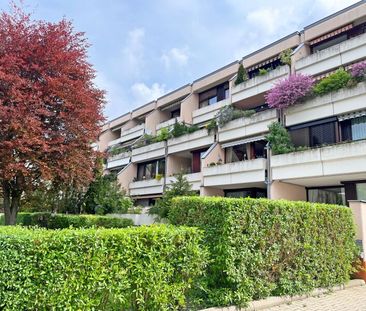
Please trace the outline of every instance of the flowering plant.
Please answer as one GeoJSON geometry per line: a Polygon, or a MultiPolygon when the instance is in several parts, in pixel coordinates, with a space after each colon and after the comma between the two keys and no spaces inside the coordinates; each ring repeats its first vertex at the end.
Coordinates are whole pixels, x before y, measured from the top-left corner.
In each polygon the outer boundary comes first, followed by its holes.
{"type": "Polygon", "coordinates": [[[366,61],[365,61],[354,64],[351,68],[351,76],[355,79],[359,81],[363,80],[365,78],[366,74],[366,61]]]}
{"type": "Polygon", "coordinates": [[[307,75],[301,74],[294,74],[285,79],[279,81],[275,85],[265,96],[266,102],[270,108],[285,108],[296,103],[296,102],[310,93],[314,85],[314,81],[312,77],[307,75]]]}

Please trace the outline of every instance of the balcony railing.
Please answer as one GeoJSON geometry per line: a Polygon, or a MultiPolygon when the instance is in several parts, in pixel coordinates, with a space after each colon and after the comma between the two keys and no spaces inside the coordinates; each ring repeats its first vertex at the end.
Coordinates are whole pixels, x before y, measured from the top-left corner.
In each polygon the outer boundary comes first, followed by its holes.
{"type": "Polygon", "coordinates": [[[220,111],[221,108],[231,103],[229,98],[226,99],[222,100],[212,105],[207,106],[196,110],[192,112],[193,120],[193,124],[197,124],[201,123],[206,122],[214,118],[216,114],[220,111]]]}
{"type": "Polygon", "coordinates": [[[305,74],[314,75],[332,70],[349,63],[354,62],[365,57],[366,43],[366,34],[362,34],[362,35],[352,38],[343,42],[330,47],[303,58],[297,61],[295,65],[296,72],[305,74]]]}
{"type": "Polygon", "coordinates": [[[333,145],[308,150],[273,156],[271,160],[272,176],[274,180],[288,180],[319,177],[328,177],[340,175],[343,180],[347,178],[347,174],[354,174],[357,180],[359,173],[365,176],[366,170],[366,140],[358,141],[333,145]]]}
{"type": "Polygon", "coordinates": [[[157,125],[156,128],[157,131],[163,128],[169,127],[174,125],[174,124],[178,122],[182,122],[182,121],[181,117],[175,117],[177,118],[173,118],[163,122],[157,125]]]}
{"type": "Polygon", "coordinates": [[[232,186],[237,185],[241,185],[257,183],[261,183],[265,181],[266,159],[262,158],[256,159],[230,163],[203,168],[204,186],[223,186],[228,185],[232,186]]]}
{"type": "Polygon", "coordinates": [[[238,85],[232,88],[232,102],[233,104],[245,99],[255,96],[259,94],[262,94],[270,90],[274,84],[280,79],[288,76],[290,71],[289,66],[280,66],[275,69],[270,71],[265,75],[261,76],[257,76],[238,85]]]}
{"type": "Polygon", "coordinates": [[[114,167],[119,167],[127,165],[130,161],[131,156],[130,152],[124,152],[122,153],[108,157],[107,162],[107,169],[116,168],[114,167]]]}
{"type": "Polygon", "coordinates": [[[154,143],[149,145],[138,148],[132,150],[132,161],[135,162],[140,162],[154,159],[164,157],[165,155],[165,142],[157,142],[159,143],[154,143]]]}
{"type": "Polygon", "coordinates": [[[145,133],[145,124],[141,124],[127,130],[122,130],[121,135],[121,137],[112,141],[108,143],[108,146],[112,146],[121,143],[131,140],[135,139],[141,136],[145,133]]]}
{"type": "Polygon", "coordinates": [[[170,154],[188,150],[192,150],[201,148],[209,146],[214,143],[214,135],[209,135],[207,129],[203,129],[197,131],[193,133],[184,135],[177,138],[173,138],[168,140],[168,153],[170,154]]]}

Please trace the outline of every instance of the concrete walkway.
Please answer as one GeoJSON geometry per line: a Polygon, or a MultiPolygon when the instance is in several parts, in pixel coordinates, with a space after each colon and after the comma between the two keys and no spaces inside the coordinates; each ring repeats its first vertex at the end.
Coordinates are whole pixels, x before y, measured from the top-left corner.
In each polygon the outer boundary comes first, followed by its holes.
{"type": "Polygon", "coordinates": [[[327,294],[324,294],[317,297],[310,297],[303,300],[296,301],[289,304],[284,304],[279,306],[263,309],[263,311],[366,311],[366,286],[359,286],[357,287],[353,287],[327,294]]]}

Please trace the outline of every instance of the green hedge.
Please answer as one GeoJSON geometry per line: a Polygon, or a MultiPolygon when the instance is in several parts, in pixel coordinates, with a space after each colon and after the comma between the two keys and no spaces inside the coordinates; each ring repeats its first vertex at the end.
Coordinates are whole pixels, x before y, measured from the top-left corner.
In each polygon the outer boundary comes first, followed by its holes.
{"type": "Polygon", "coordinates": [[[326,287],[346,282],[353,271],[352,265],[358,253],[355,243],[354,226],[350,209],[341,206],[279,200],[253,199],[204,198],[200,197],[182,197],[174,199],[169,217],[172,224],[200,227],[205,231],[205,243],[209,247],[211,263],[208,268],[206,281],[206,290],[196,293],[206,306],[236,304],[241,305],[250,300],[273,295],[292,295],[309,291],[318,287],[326,287]]]}
{"type": "Polygon", "coordinates": [[[206,255],[200,246],[202,233],[198,229],[179,227],[163,226],[140,227],[121,229],[74,229],[52,230],[5,226],[0,228],[0,310],[162,310],[176,310],[185,306],[187,293],[197,277],[204,269],[206,255]]]}
{"type": "MultiPolygon", "coordinates": [[[[123,228],[135,225],[131,219],[115,218],[103,216],[85,215],[54,214],[47,212],[36,212],[34,213],[18,213],[17,218],[17,224],[24,226],[37,226],[46,228],[51,229],[60,229],[72,227],[77,228],[104,227],[105,228],[123,228]]],[[[0,216],[0,224],[4,224],[4,216],[0,216]]]]}

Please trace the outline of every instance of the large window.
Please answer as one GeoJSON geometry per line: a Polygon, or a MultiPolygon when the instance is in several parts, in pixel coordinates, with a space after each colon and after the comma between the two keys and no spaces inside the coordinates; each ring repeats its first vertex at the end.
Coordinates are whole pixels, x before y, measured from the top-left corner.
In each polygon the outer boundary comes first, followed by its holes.
{"type": "Polygon", "coordinates": [[[259,158],[265,158],[266,156],[265,145],[266,147],[266,141],[262,140],[258,140],[258,141],[247,143],[232,146],[225,148],[225,162],[228,163],[236,162],[254,159],[259,158]]]}
{"type": "Polygon", "coordinates": [[[361,116],[363,117],[359,117],[347,120],[340,122],[341,126],[342,138],[343,141],[352,140],[366,139],[366,116],[361,116]]]}
{"type": "Polygon", "coordinates": [[[346,203],[345,195],[345,191],[344,187],[329,187],[327,188],[312,188],[307,190],[308,196],[308,201],[310,202],[323,203],[334,204],[345,205],[346,203]]]}
{"type": "Polygon", "coordinates": [[[203,92],[199,94],[199,108],[202,108],[217,103],[217,102],[225,99],[228,98],[229,94],[229,84],[230,83],[226,82],[213,88],[203,92]]]}
{"type": "Polygon", "coordinates": [[[138,165],[137,176],[137,180],[141,181],[142,180],[146,180],[153,179],[155,178],[157,174],[164,175],[165,173],[165,159],[161,159],[152,161],[148,162],[140,163],[138,165]]]}
{"type": "Polygon", "coordinates": [[[357,200],[366,200],[366,183],[358,183],[357,182],[356,187],[357,200]]]}

